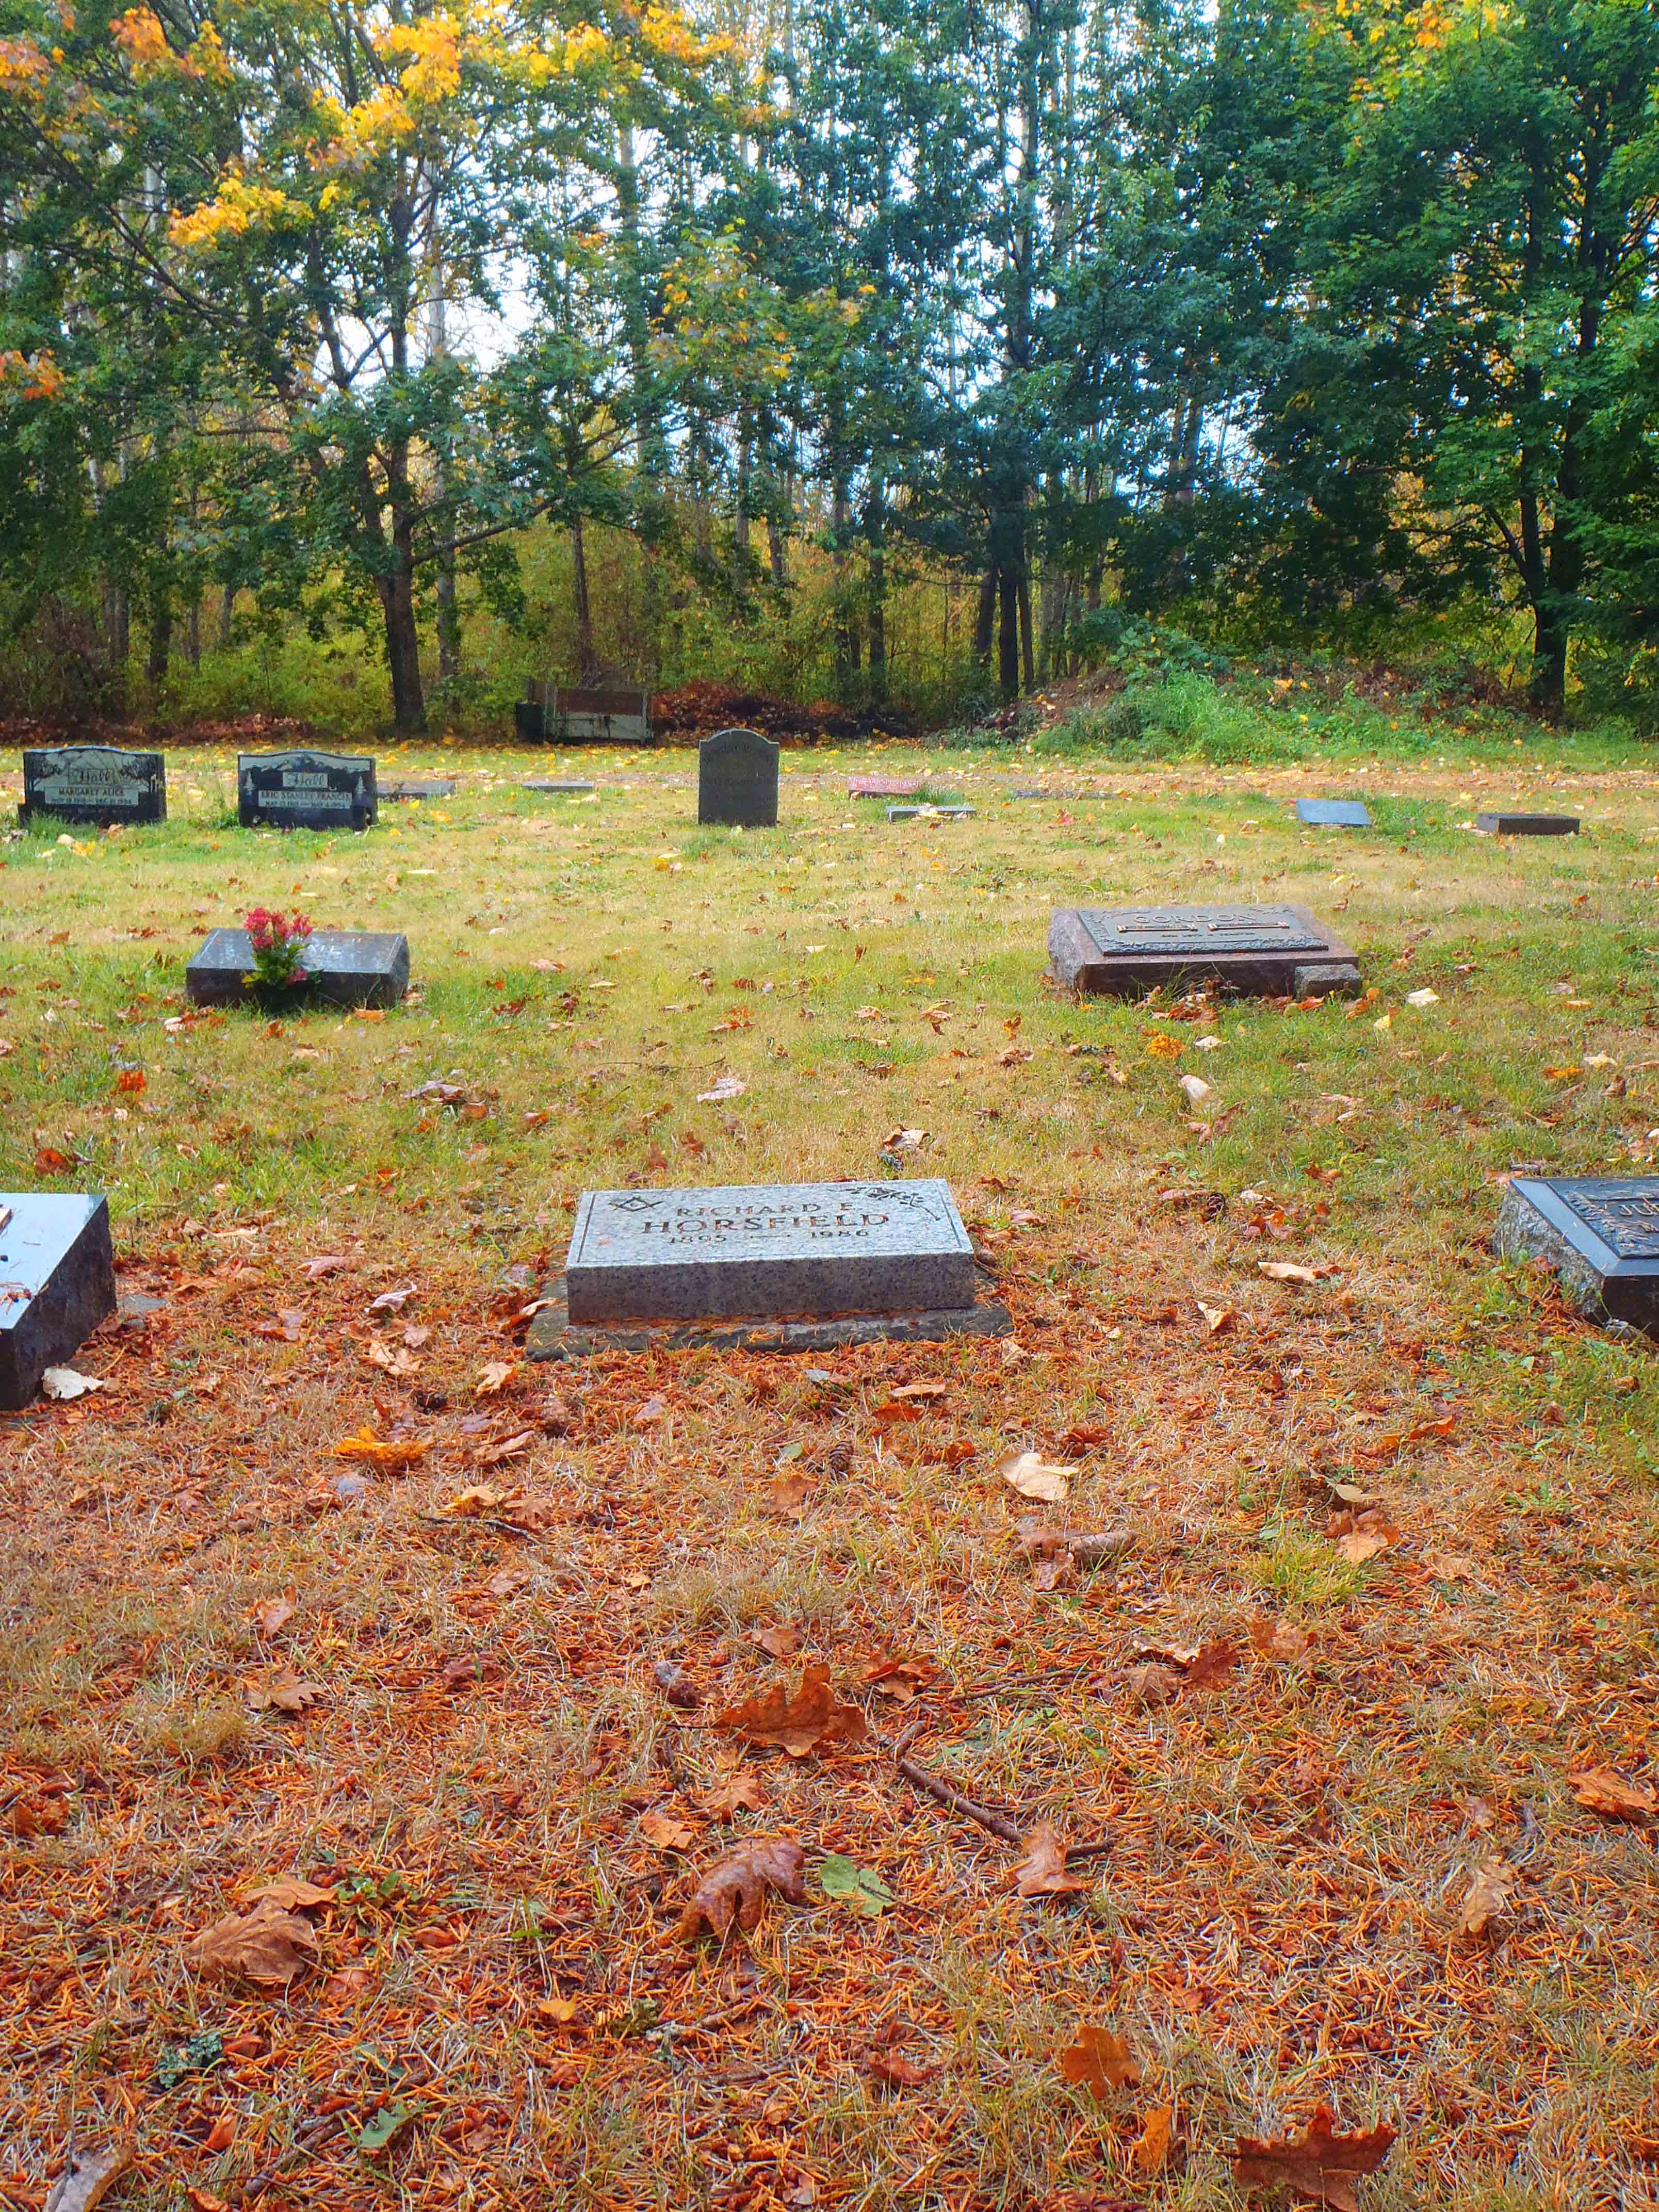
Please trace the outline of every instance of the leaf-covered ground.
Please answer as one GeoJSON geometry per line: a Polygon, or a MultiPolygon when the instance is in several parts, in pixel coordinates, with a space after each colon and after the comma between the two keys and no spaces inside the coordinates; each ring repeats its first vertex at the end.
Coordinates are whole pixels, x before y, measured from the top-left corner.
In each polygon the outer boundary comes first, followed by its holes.
{"type": "Polygon", "coordinates": [[[453,801],[394,810],[363,840],[245,834],[224,823],[225,762],[176,755],[166,829],[0,846],[0,1186],[107,1189],[131,1306],[76,1362],[103,1389],[3,1419],[4,1706],[0,2203],[38,2208],[71,2146],[133,2145],[114,2204],[890,2207],[1230,2205],[1282,2178],[1340,2206],[1641,2206],[1659,2195],[1654,1361],[1571,1320],[1547,1277],[1496,1262],[1487,1243],[1508,1170],[1642,1170],[1659,1140],[1659,810],[1641,777],[1477,767],[1218,773],[932,763],[929,789],[966,793],[976,820],[896,825],[844,793],[848,769],[924,767],[897,751],[789,756],[776,832],[700,831],[685,759],[594,757],[592,802],[523,794],[524,759],[469,757],[453,801]],[[530,1365],[523,1316],[584,1186],[884,1174],[947,1174],[1014,1314],[1012,1338],[784,1358],[690,1352],[530,1365]],[[1069,1004],[1040,976],[1054,904],[1298,898],[1346,929],[1374,994],[1362,1006],[1069,1004]],[[198,933],[258,903],[411,934],[416,998],[380,1018],[187,1015],[181,969],[198,933]],[[1483,803],[1530,800],[1585,812],[1581,839],[1499,845],[1461,828],[1483,803]],[[1370,798],[1374,833],[1303,830],[1290,800],[1322,789],[1370,798]]]}

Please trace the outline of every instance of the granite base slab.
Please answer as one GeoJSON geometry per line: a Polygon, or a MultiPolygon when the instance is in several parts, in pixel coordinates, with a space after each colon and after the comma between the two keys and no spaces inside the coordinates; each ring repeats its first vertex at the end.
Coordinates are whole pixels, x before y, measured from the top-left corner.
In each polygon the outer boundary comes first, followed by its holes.
{"type": "Polygon", "coordinates": [[[1364,803],[1355,800],[1339,800],[1304,798],[1296,800],[1296,812],[1299,821],[1310,826],[1371,827],[1372,819],[1364,803]]]}
{"type": "Polygon", "coordinates": [[[1490,811],[1476,813],[1475,830],[1483,834],[1506,836],[1562,836],[1577,834],[1581,827],[1578,817],[1490,811]]]}
{"type": "Polygon", "coordinates": [[[1659,1338],[1659,1177],[1514,1178],[1504,1194],[1493,1242],[1500,1258],[1542,1258],[1557,1270],[1564,1303],[1579,1316],[1619,1334],[1659,1338]]]}
{"type": "Polygon", "coordinates": [[[716,1321],[626,1322],[606,1324],[574,1324],[569,1320],[564,1278],[557,1276],[545,1285],[526,1342],[526,1357],[535,1361],[569,1361],[603,1352],[696,1349],[785,1354],[819,1352],[879,1341],[935,1342],[963,1335],[1003,1336],[1012,1332],[1012,1316],[1000,1301],[980,1299],[970,1308],[834,1316],[732,1316],[716,1321]]]}
{"type": "Polygon", "coordinates": [[[538,794],[565,795],[586,795],[592,793],[597,787],[590,781],[580,779],[531,778],[523,780],[520,788],[538,794]]]}
{"type": "MultiPolygon", "coordinates": [[[[410,946],[402,933],[315,932],[307,944],[303,958],[305,981],[281,997],[299,1007],[319,1000],[348,1008],[399,1005],[410,981],[410,946]]],[[[193,1005],[232,1006],[258,1000],[264,1004],[277,994],[260,994],[249,985],[254,963],[252,943],[246,930],[226,927],[212,931],[186,967],[186,994],[193,1005]]]]}
{"type": "Polygon", "coordinates": [[[1353,951],[1302,905],[1263,905],[1058,909],[1052,916],[1048,936],[1051,976],[1062,988],[1090,995],[1124,995],[1156,987],[1203,981],[1241,994],[1304,997],[1358,986],[1360,977],[1353,951]]]}
{"type": "Polygon", "coordinates": [[[378,785],[377,796],[382,799],[401,803],[452,797],[457,793],[458,784],[455,779],[440,778],[436,779],[406,779],[378,785]]]}
{"type": "Polygon", "coordinates": [[[117,1304],[109,1211],[101,1194],[0,1192],[0,1410],[19,1411],[33,1399],[46,1368],[68,1362],[117,1304]]]}

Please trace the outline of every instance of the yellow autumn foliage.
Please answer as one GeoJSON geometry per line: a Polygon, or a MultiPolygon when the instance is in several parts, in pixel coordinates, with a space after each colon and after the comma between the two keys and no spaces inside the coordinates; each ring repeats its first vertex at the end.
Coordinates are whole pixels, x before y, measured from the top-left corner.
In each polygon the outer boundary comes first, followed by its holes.
{"type": "Polygon", "coordinates": [[[244,235],[251,229],[300,210],[299,204],[280,190],[252,184],[234,171],[222,178],[216,196],[188,212],[173,214],[169,222],[169,239],[174,246],[186,252],[210,251],[230,238],[244,235]]]}

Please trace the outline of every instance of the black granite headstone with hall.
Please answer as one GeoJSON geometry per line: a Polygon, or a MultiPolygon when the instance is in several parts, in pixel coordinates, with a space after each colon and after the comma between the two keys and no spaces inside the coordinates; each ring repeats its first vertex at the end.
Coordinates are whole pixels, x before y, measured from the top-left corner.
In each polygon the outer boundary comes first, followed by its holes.
{"type": "Polygon", "coordinates": [[[32,1399],[46,1369],[70,1359],[117,1304],[107,1201],[100,1195],[0,1192],[0,1410],[18,1411],[32,1399]]]}
{"type": "Polygon", "coordinates": [[[1238,993],[1321,997],[1359,988],[1359,972],[1352,950],[1304,906],[1286,905],[1204,906],[1058,910],[1051,918],[1048,939],[1051,975],[1062,988],[1090,994],[1121,994],[1179,981],[1210,981],[1238,993]]]}
{"type": "MultiPolygon", "coordinates": [[[[308,998],[348,1007],[398,1006],[410,981],[410,946],[403,933],[315,931],[306,942],[302,956],[304,981],[290,987],[293,1001],[301,1006],[308,998]]],[[[225,927],[212,931],[186,967],[186,993],[192,1004],[211,1006],[237,1005],[259,995],[252,981],[255,955],[246,930],[225,927]]]]}
{"type": "Polygon", "coordinates": [[[703,739],[699,747],[698,820],[702,825],[774,826],[777,823],[780,747],[775,742],[748,728],[728,728],[703,739]]]}
{"type": "Polygon", "coordinates": [[[1512,1259],[1541,1257],[1557,1267],[1565,1303],[1583,1317],[1612,1328],[1659,1335],[1659,1177],[1511,1178],[1501,1207],[1494,1243],[1500,1255],[1512,1259]]]}
{"type": "Polygon", "coordinates": [[[373,757],[339,756],[308,750],[264,756],[238,756],[239,821],[242,826],[363,830],[377,819],[375,765],[373,757]]]}
{"type": "Polygon", "coordinates": [[[79,744],[23,750],[24,797],[17,819],[25,827],[39,814],[75,824],[106,826],[161,823],[167,819],[165,765],[162,753],[97,744],[79,744]]]}

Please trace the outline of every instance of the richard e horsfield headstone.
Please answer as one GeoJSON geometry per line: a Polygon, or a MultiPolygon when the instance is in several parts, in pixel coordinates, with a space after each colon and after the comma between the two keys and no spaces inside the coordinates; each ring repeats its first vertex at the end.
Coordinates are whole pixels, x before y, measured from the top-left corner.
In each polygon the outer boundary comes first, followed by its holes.
{"type": "Polygon", "coordinates": [[[35,815],[46,815],[74,824],[100,825],[158,823],[167,819],[165,766],[162,753],[97,744],[24,749],[23,754],[24,795],[18,818],[26,826],[35,815]]]}
{"type": "MultiPolygon", "coordinates": [[[[401,1001],[410,981],[410,942],[403,933],[315,931],[306,942],[301,959],[305,979],[279,995],[301,1007],[308,997],[347,1007],[395,1006],[401,1001]]],[[[187,966],[186,994],[193,1005],[220,1006],[238,1004],[256,995],[252,981],[255,961],[251,939],[246,929],[222,927],[211,932],[187,966]]],[[[260,1003],[271,1004],[278,994],[266,992],[260,1003]]]]}
{"type": "Polygon", "coordinates": [[[238,763],[239,821],[242,826],[363,830],[377,819],[375,763],[372,757],[338,756],[308,750],[264,756],[240,755],[238,763]]]}
{"type": "Polygon", "coordinates": [[[1297,818],[1304,823],[1315,826],[1342,826],[1364,828],[1371,826],[1371,817],[1364,803],[1357,800],[1338,800],[1304,798],[1295,801],[1297,818]]]}
{"type": "Polygon", "coordinates": [[[699,750],[698,821],[705,825],[775,826],[778,821],[779,744],[747,727],[722,730],[701,742],[699,750]]]}
{"type": "Polygon", "coordinates": [[[102,1195],[0,1193],[0,1410],[17,1411],[32,1399],[46,1369],[70,1359],[94,1329],[114,1310],[117,1300],[107,1204],[102,1195]]]}
{"type": "Polygon", "coordinates": [[[1515,1178],[1511,1180],[1502,1204],[1495,1241],[1498,1254],[1507,1258],[1543,1257],[1557,1267],[1565,1303],[1583,1317],[1617,1329],[1632,1329],[1659,1336],[1659,1177],[1515,1178]]]}
{"type": "Polygon", "coordinates": [[[1304,907],[1288,904],[1059,910],[1051,919],[1048,938],[1051,975],[1063,988],[1091,994],[1124,994],[1181,981],[1213,981],[1226,989],[1243,994],[1305,997],[1358,990],[1361,980],[1352,951],[1304,907]]]}
{"type": "Polygon", "coordinates": [[[1479,811],[1475,817],[1476,830],[1486,834],[1508,836],[1561,836],[1577,834],[1581,827],[1578,817],[1501,811],[1479,811]]]}
{"type": "Polygon", "coordinates": [[[547,1358],[588,1349],[701,1339],[803,1351],[887,1336],[934,1338],[961,1333],[999,1333],[1008,1325],[1005,1308],[976,1304],[975,1252],[945,1182],[933,1178],[884,1182],[592,1191],[580,1197],[562,1281],[536,1320],[531,1349],[547,1358]]]}

